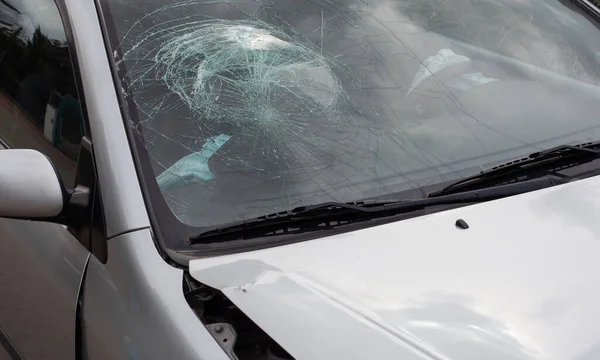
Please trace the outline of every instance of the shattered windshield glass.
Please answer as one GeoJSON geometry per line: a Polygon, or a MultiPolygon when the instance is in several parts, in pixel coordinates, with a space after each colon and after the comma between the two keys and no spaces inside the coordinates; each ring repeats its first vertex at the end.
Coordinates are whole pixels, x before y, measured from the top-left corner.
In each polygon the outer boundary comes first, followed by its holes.
{"type": "Polygon", "coordinates": [[[348,201],[377,197],[447,182],[496,163],[554,145],[600,139],[600,34],[596,23],[569,0],[311,0],[104,0],[105,15],[123,97],[128,101],[129,123],[147,151],[152,174],[168,207],[182,223],[199,228],[327,201],[348,201]]]}

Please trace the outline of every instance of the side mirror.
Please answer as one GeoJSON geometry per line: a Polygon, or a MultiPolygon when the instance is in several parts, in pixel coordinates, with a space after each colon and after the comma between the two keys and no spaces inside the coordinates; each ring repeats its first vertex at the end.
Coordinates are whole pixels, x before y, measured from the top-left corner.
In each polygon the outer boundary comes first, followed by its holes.
{"type": "Polygon", "coordinates": [[[68,204],[70,195],[65,189],[59,175],[50,160],[40,152],[33,150],[20,150],[9,149],[0,151],[0,217],[51,221],[64,213],[68,204]]]}

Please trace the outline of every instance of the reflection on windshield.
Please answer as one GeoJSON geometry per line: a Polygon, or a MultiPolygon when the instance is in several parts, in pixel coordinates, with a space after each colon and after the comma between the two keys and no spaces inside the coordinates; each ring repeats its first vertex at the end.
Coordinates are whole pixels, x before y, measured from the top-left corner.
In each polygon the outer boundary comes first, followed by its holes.
{"type": "Polygon", "coordinates": [[[0,29],[6,30],[10,32],[18,32],[18,35],[23,41],[28,42],[32,40],[37,29],[45,36],[55,44],[53,45],[62,44],[66,47],[66,37],[62,25],[62,21],[55,5],[45,0],[32,0],[28,1],[12,0],[2,0],[0,3],[0,29]]]}
{"type": "Polygon", "coordinates": [[[582,44],[582,37],[591,36],[589,31],[595,31],[589,24],[581,23],[569,8],[575,9],[572,0],[556,1],[539,1],[533,0],[511,1],[484,1],[474,0],[468,1],[434,0],[428,1],[408,0],[401,2],[402,11],[416,27],[439,33],[445,36],[489,49],[558,72],[582,79],[594,78],[596,83],[600,74],[596,53],[582,44]],[[566,26],[572,30],[565,31],[566,26]]]}
{"type": "Polygon", "coordinates": [[[569,3],[558,0],[430,0],[316,1],[284,0],[273,3],[251,0],[230,1],[108,0],[119,43],[114,45],[117,63],[126,74],[121,87],[136,106],[136,131],[144,138],[158,182],[171,209],[183,222],[197,226],[227,222],[308,204],[329,201],[347,201],[379,196],[458,178],[492,164],[557,144],[600,139],[596,114],[600,113],[600,38],[597,27],[569,3]]]}

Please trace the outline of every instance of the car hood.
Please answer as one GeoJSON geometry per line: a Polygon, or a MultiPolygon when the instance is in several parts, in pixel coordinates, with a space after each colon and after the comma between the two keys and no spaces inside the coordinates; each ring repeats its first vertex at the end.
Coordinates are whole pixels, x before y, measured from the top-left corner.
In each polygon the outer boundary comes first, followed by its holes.
{"type": "Polygon", "coordinates": [[[333,359],[402,359],[493,360],[534,359],[589,360],[600,358],[600,223],[600,178],[596,177],[526,194],[296,244],[228,256],[192,260],[189,265],[191,274],[196,280],[218,289],[298,360],[333,359]],[[470,226],[466,231],[455,227],[456,219],[464,219],[470,226]]]}

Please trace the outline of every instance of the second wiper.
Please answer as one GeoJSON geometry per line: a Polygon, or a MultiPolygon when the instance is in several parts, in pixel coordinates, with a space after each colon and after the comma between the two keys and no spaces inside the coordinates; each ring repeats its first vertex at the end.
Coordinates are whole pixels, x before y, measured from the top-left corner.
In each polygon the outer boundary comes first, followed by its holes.
{"type": "MultiPolygon", "coordinates": [[[[519,181],[519,176],[530,174],[534,171],[542,170],[540,173],[542,177],[548,175],[543,170],[558,168],[562,169],[579,165],[593,160],[600,157],[600,142],[590,142],[576,145],[563,145],[530,154],[529,156],[511,161],[494,167],[471,176],[461,179],[439,190],[428,194],[428,198],[432,198],[450,194],[493,186],[506,182],[519,181]]],[[[530,180],[533,176],[525,177],[530,180]]]]}
{"type": "Polygon", "coordinates": [[[346,203],[331,202],[301,207],[288,211],[270,214],[252,219],[226,224],[207,230],[189,239],[191,243],[210,243],[261,237],[301,233],[311,231],[316,231],[362,221],[416,211],[431,206],[474,203],[488,201],[524,193],[560,184],[562,181],[549,177],[485,189],[478,191],[472,191],[426,199],[410,200],[365,201],[346,203]]]}

